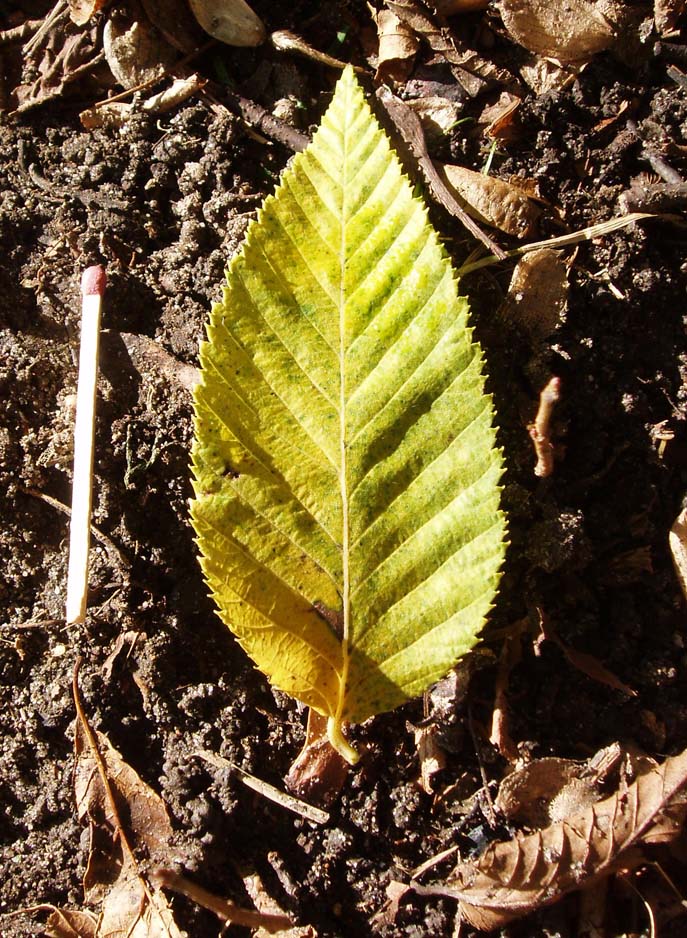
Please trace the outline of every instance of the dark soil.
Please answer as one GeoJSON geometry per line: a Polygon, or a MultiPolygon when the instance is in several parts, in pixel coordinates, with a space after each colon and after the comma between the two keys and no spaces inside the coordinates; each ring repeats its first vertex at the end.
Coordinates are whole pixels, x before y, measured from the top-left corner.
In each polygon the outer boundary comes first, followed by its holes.
{"type": "MultiPolygon", "coordinates": [[[[391,925],[372,924],[391,880],[407,881],[411,869],[454,843],[467,857],[507,831],[491,825],[482,790],[484,772],[493,792],[509,766],[488,741],[498,657],[505,634],[525,618],[534,630],[540,610],[565,644],[592,655],[637,693],[633,698],[577,671],[551,641],[536,654],[526,632],[508,691],[511,734],[523,755],[586,758],[614,740],[660,759],[687,746],[687,661],[684,606],[666,539],[687,487],[687,388],[685,230],[679,220],[659,218],[569,249],[571,289],[567,314],[550,339],[536,344],[499,312],[513,263],[498,265],[463,278],[487,360],[508,467],[504,495],[510,530],[509,558],[484,646],[493,653],[441,729],[448,765],[435,779],[434,798],[421,791],[412,727],[424,717],[421,700],[354,730],[365,757],[349,775],[326,826],[315,826],[252,792],[194,754],[211,749],[279,788],[304,739],[304,715],[296,703],[270,688],[219,621],[205,592],[188,518],[191,405],[180,366],[194,364],[209,305],[219,295],[225,262],[238,247],[247,224],[292,154],[281,144],[256,137],[240,120],[197,99],[161,117],[138,115],[120,130],[83,130],[77,114],[96,99],[77,83],[61,96],[0,124],[0,483],[3,571],[0,577],[0,913],[44,903],[80,908],[88,842],[76,818],[72,786],[74,715],[71,682],[75,659],[82,655],[81,684],[87,716],[169,806],[186,872],[206,888],[249,907],[241,875],[254,870],[286,911],[324,936],[451,936],[457,907],[452,900],[409,896],[391,925]],[[81,269],[104,262],[108,273],[99,388],[94,520],[89,617],[84,626],[64,626],[67,518],[47,497],[68,505],[81,269]],[[563,392],[554,423],[559,452],[553,476],[538,481],[528,431],[539,391],[549,374],[561,375],[563,392]]],[[[649,42],[629,61],[601,53],[563,90],[524,97],[516,140],[498,148],[492,173],[535,178],[547,203],[540,238],[588,226],[619,214],[618,198],[648,166],[642,141],[659,150],[678,173],[687,171],[687,97],[668,73],[669,59],[649,42]],[[629,114],[604,126],[626,101],[629,114]]],[[[310,133],[324,111],[337,76],[334,69],[263,48],[214,52],[243,94],[269,109],[288,93],[298,98],[300,130],[310,133]]],[[[287,20],[267,3],[258,8],[271,29],[295,27],[315,46],[331,50],[342,27],[348,35],[335,54],[365,64],[360,45],[371,25],[364,3],[339,4],[328,16],[287,20]]],[[[483,137],[460,123],[431,155],[481,170],[486,157],[483,137]]],[[[516,936],[575,934],[576,896],[510,928],[516,936]]],[[[642,901],[631,892],[612,894],[610,934],[649,931],[642,901]]],[[[475,245],[455,220],[436,207],[432,218],[458,266],[475,245]]],[[[216,917],[178,898],[177,919],[192,938],[218,934],[216,917]]],[[[470,19],[472,41],[485,43],[485,30],[502,60],[514,62],[522,51],[478,15],[470,19]]],[[[42,934],[38,917],[0,915],[5,938],[42,934]]],[[[452,76],[425,53],[417,74],[446,83],[452,76]]],[[[679,864],[663,861],[680,890],[686,885],[679,864]]],[[[484,101],[468,101],[464,116],[478,116],[484,101]]],[[[685,920],[672,922],[673,934],[686,933],[685,920]]],[[[433,882],[450,872],[450,864],[437,867],[433,882]]]]}

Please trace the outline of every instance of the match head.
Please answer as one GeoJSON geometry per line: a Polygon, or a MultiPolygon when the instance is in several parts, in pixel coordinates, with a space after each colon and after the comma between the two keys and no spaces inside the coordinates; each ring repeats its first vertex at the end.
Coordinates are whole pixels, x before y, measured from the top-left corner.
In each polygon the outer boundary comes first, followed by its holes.
{"type": "Polygon", "coordinates": [[[83,273],[81,281],[81,292],[83,296],[96,295],[103,297],[107,280],[105,270],[101,265],[95,265],[86,269],[83,273]]]}

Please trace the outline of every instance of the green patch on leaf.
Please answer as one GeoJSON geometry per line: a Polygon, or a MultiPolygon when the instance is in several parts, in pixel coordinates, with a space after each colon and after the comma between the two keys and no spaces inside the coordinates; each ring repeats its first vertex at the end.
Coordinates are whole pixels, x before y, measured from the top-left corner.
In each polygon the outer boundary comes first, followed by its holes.
{"type": "Polygon", "coordinates": [[[192,514],[203,570],[222,619],[272,683],[329,718],[329,739],[351,762],[356,758],[342,734],[342,726],[389,710],[425,691],[475,645],[496,591],[505,545],[505,522],[499,503],[502,456],[495,443],[491,397],[485,395],[482,356],[467,324],[467,301],[458,295],[455,275],[425,213],[348,67],[310,147],[297,156],[249,228],[244,245],[230,263],[223,301],[214,307],[200,354],[203,380],[195,391],[194,496],[192,514]]]}

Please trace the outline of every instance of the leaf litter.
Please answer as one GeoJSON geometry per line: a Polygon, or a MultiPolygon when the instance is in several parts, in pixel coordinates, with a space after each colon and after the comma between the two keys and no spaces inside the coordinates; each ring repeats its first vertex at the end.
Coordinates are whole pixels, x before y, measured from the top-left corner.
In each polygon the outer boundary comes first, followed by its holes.
{"type": "Polygon", "coordinates": [[[661,764],[640,772],[634,782],[621,782],[617,791],[604,799],[588,801],[591,793],[587,785],[567,803],[563,818],[530,834],[518,834],[513,839],[490,844],[477,860],[459,862],[443,885],[416,888],[421,894],[447,896],[458,900],[461,918],[481,930],[490,931],[559,899],[566,893],[589,886],[599,879],[618,871],[632,869],[644,861],[641,846],[669,842],[680,835],[687,810],[687,750],[661,764]]]}

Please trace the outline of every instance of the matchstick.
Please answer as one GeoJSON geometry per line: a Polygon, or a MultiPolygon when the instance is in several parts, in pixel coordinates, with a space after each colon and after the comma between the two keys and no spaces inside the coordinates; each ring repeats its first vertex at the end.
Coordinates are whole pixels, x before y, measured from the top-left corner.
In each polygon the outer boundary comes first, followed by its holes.
{"type": "Polygon", "coordinates": [[[73,491],[71,513],[69,559],[67,585],[66,620],[68,624],[84,622],[86,614],[88,583],[88,564],[92,494],[95,413],[101,304],[106,285],[106,275],[103,266],[91,266],[84,271],[81,282],[82,304],[81,330],[74,445],[73,491]]]}

